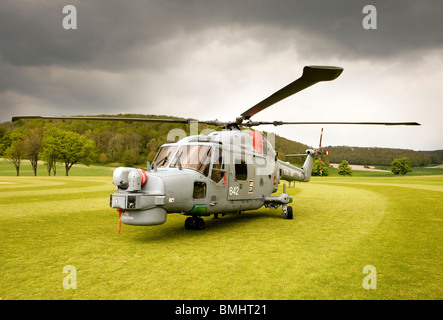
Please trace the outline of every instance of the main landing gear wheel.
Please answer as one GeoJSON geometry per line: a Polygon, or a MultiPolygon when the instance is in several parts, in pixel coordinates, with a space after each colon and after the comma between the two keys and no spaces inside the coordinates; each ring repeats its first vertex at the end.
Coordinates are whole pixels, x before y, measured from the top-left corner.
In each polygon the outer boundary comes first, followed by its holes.
{"type": "Polygon", "coordinates": [[[194,219],[192,217],[188,217],[185,221],[185,229],[189,230],[194,228],[194,219]]]}
{"type": "Polygon", "coordinates": [[[190,229],[199,230],[203,230],[205,227],[205,220],[200,217],[192,218],[194,217],[188,217],[185,221],[185,229],[190,230],[190,229]]]}
{"type": "Polygon", "coordinates": [[[194,228],[196,230],[203,230],[205,227],[205,222],[203,218],[198,217],[197,219],[196,217],[194,228]]]}

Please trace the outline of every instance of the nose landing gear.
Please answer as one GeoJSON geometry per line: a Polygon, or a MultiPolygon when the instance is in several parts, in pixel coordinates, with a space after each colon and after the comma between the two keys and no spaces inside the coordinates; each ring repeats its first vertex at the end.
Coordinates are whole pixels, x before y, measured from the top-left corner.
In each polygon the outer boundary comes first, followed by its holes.
{"type": "Polygon", "coordinates": [[[287,219],[293,219],[293,208],[290,206],[287,207],[287,211],[288,212],[284,213],[284,218],[287,219]]]}

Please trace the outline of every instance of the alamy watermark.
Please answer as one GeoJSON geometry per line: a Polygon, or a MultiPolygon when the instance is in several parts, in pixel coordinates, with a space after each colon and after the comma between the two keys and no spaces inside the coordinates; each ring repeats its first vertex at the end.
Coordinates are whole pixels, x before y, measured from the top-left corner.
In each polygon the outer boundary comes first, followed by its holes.
{"type": "Polygon", "coordinates": [[[371,265],[366,265],[363,269],[363,273],[368,275],[366,276],[365,276],[363,280],[362,285],[364,289],[377,289],[377,276],[376,267],[375,267],[371,265]]]}
{"type": "Polygon", "coordinates": [[[62,283],[64,289],[77,289],[77,271],[75,267],[71,265],[66,265],[63,269],[63,273],[67,273],[67,274],[64,278],[62,283]]]}
{"type": "Polygon", "coordinates": [[[375,6],[371,5],[367,5],[363,7],[362,13],[366,14],[362,21],[362,25],[365,30],[369,30],[372,29],[376,30],[377,28],[377,11],[375,6]]]}
{"type": "Polygon", "coordinates": [[[65,30],[75,29],[73,30],[77,29],[77,10],[75,6],[71,5],[67,5],[63,7],[62,13],[67,15],[63,17],[62,25],[65,30]]]}
{"type": "MultiPolygon", "coordinates": [[[[256,131],[245,129],[241,131],[236,131],[221,140],[220,148],[214,148],[212,156],[210,147],[197,146],[202,142],[216,142],[220,138],[214,138],[214,140],[196,139],[197,144],[192,143],[183,145],[178,150],[172,144],[160,150],[155,161],[157,164],[166,165],[172,159],[171,165],[177,167],[192,165],[196,165],[200,166],[207,165],[211,162],[215,164],[253,164],[258,171],[263,175],[272,174],[274,169],[270,164],[276,155],[273,150],[275,149],[275,134],[271,132],[266,134],[256,131]],[[226,155],[222,161],[222,154],[226,155]],[[244,134],[245,131],[250,133],[244,134]]],[[[203,129],[199,134],[198,121],[190,121],[190,127],[189,136],[184,129],[174,128],[167,133],[167,142],[175,142],[190,136],[197,136],[201,137],[210,135],[219,131],[209,128],[203,129]]]]}

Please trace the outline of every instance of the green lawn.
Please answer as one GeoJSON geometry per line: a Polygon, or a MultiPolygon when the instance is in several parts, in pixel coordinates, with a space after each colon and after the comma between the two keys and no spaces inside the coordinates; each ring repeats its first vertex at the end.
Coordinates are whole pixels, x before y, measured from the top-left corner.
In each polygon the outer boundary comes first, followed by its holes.
{"type": "Polygon", "coordinates": [[[0,176],[0,299],[366,299],[443,299],[442,269],[443,265],[443,176],[337,177],[313,178],[310,183],[298,183],[287,191],[294,196],[294,220],[283,220],[279,210],[262,209],[216,220],[207,217],[204,231],[185,230],[183,216],[177,214],[169,215],[166,224],[149,227],[122,226],[122,233],[118,233],[118,214],[109,207],[109,194],[115,191],[110,172],[107,177],[58,177],[0,176]],[[77,289],[63,289],[63,267],[73,265],[77,271],[77,289]],[[364,289],[362,285],[364,277],[363,267],[373,265],[377,272],[377,289],[364,289]]]}

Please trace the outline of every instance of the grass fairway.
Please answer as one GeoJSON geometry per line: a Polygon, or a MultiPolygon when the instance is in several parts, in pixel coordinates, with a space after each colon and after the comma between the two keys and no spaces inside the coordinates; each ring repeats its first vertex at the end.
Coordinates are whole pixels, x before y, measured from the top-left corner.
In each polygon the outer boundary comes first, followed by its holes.
{"type": "Polygon", "coordinates": [[[206,229],[202,231],[184,230],[184,216],[170,214],[166,223],[160,226],[144,227],[124,226],[118,235],[118,214],[108,206],[110,193],[115,192],[110,177],[13,177],[1,176],[0,181],[0,299],[443,299],[442,265],[443,261],[443,176],[367,177],[337,177],[315,178],[309,183],[300,183],[287,190],[294,195],[294,220],[284,220],[277,210],[264,209],[219,219],[206,218],[206,229]],[[63,289],[63,267],[73,265],[77,271],[77,289],[71,290],[63,289]],[[375,266],[377,274],[377,289],[364,289],[362,285],[364,277],[363,268],[368,265],[375,266]]]}

